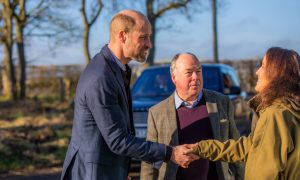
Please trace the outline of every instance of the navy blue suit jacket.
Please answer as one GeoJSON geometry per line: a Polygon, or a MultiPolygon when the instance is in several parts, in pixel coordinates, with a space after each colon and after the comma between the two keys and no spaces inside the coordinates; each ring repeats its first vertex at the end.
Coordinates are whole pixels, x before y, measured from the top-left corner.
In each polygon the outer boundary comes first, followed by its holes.
{"type": "Polygon", "coordinates": [[[65,180],[66,174],[66,170],[69,169],[67,174],[71,174],[72,179],[127,179],[128,171],[130,164],[130,157],[132,157],[150,162],[160,162],[165,159],[167,150],[165,145],[151,142],[147,142],[135,137],[130,131],[129,105],[121,72],[121,70],[117,64],[113,59],[111,52],[107,45],[102,48],[101,52],[96,55],[86,67],[79,80],[76,91],[74,118],[72,131],[72,135],[65,159],[61,178],[65,180]]]}

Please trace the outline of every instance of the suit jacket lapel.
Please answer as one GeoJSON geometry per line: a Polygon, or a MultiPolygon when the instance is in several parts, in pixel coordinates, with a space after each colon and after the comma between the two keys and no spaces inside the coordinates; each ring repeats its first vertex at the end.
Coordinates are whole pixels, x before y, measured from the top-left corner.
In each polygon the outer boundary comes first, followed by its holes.
{"type": "Polygon", "coordinates": [[[167,125],[168,126],[165,126],[170,128],[166,131],[168,132],[167,137],[172,137],[171,140],[170,145],[173,146],[179,145],[177,121],[176,112],[175,106],[174,93],[172,95],[168,97],[167,102],[166,111],[164,120],[165,118],[167,125]]]}
{"type": "Polygon", "coordinates": [[[221,139],[220,134],[220,128],[219,115],[218,108],[216,100],[214,96],[204,89],[203,88],[204,98],[205,96],[207,110],[209,115],[210,121],[212,128],[214,138],[219,140],[221,139]]]}
{"type": "Polygon", "coordinates": [[[107,62],[115,75],[115,76],[120,87],[122,91],[124,97],[128,106],[129,106],[128,99],[125,88],[124,81],[121,72],[121,70],[118,65],[113,59],[114,59],[113,55],[112,55],[110,50],[109,50],[107,45],[106,45],[102,48],[101,52],[104,56],[106,58],[104,58],[107,62]]]}

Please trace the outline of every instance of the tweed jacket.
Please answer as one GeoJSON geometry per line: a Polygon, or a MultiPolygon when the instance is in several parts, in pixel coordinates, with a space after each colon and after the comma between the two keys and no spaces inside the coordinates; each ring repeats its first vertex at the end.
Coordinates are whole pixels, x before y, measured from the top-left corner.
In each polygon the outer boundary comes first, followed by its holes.
{"type": "MultiPolygon", "coordinates": [[[[148,120],[147,140],[166,144],[172,146],[179,145],[176,114],[174,95],[174,92],[172,95],[163,101],[149,109],[148,120]]],[[[208,111],[213,133],[214,139],[224,141],[230,138],[235,139],[239,139],[239,133],[236,127],[234,119],[234,111],[232,103],[227,96],[210,90],[203,89],[203,94],[206,100],[206,106],[208,111]]],[[[170,161],[168,163],[164,163],[159,170],[155,169],[148,162],[142,162],[141,173],[141,179],[145,180],[150,179],[171,180],[175,180],[178,166],[170,161]]],[[[236,179],[243,179],[244,172],[244,168],[243,164],[230,164],[222,162],[217,162],[216,165],[219,180],[236,179]]]]}

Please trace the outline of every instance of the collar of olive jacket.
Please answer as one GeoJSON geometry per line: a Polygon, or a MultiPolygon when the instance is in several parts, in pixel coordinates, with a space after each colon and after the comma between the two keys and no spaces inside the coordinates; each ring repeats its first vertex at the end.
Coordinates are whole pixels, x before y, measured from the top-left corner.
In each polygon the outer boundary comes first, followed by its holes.
{"type": "MultiPolygon", "coordinates": [[[[298,98],[293,98],[283,97],[281,98],[275,99],[272,104],[279,104],[287,108],[291,112],[299,119],[300,117],[300,102],[298,98]]],[[[258,114],[264,111],[265,108],[262,108],[261,103],[261,99],[259,95],[257,95],[255,96],[249,100],[247,104],[248,104],[251,109],[257,114],[258,114]]]]}

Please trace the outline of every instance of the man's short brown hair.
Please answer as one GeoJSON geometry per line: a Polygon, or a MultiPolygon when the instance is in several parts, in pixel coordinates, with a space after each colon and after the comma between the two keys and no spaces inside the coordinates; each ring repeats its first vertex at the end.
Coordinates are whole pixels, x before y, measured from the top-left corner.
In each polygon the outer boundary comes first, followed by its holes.
{"type": "Polygon", "coordinates": [[[137,11],[133,10],[124,10],[115,15],[112,19],[110,23],[110,39],[113,40],[115,35],[119,32],[118,31],[122,30],[126,33],[128,33],[132,32],[135,27],[137,23],[137,18],[147,19],[143,14],[137,11]]]}

